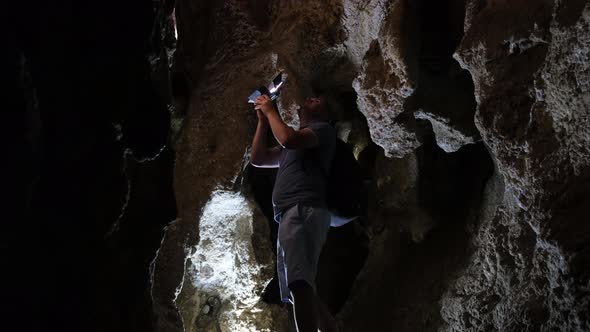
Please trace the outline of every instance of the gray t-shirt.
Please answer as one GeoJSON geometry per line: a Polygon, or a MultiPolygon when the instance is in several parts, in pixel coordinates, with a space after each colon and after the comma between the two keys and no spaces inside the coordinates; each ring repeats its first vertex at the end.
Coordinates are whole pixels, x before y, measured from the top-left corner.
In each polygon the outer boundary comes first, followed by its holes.
{"type": "Polygon", "coordinates": [[[287,209],[299,203],[317,207],[325,207],[326,179],[326,174],[329,171],[335,148],[336,140],[336,131],[328,122],[314,122],[305,127],[312,130],[318,138],[320,144],[314,148],[304,149],[282,149],[280,155],[279,168],[277,174],[272,196],[275,218],[277,221],[279,215],[287,209]]]}

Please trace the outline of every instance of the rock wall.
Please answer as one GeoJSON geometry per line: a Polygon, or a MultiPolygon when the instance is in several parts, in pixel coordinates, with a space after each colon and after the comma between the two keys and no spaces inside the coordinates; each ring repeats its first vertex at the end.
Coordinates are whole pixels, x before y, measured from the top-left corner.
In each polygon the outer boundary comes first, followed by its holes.
{"type": "Polygon", "coordinates": [[[529,329],[588,330],[588,226],[582,221],[587,213],[589,164],[588,125],[589,118],[588,89],[589,20],[590,8],[585,1],[564,1],[531,3],[524,1],[493,1],[468,18],[470,25],[455,57],[473,76],[478,104],[475,122],[496,163],[498,178],[502,178],[504,187],[492,190],[497,205],[474,231],[474,253],[464,275],[457,279],[442,298],[444,309],[442,313],[449,328],[465,329],[475,327],[501,329],[529,329]]]}
{"type": "Polygon", "coordinates": [[[332,230],[321,258],[317,290],[335,314],[343,331],[424,330],[589,330],[589,236],[587,223],[590,169],[589,92],[590,4],[579,0],[458,1],[398,0],[346,1],[176,1],[175,8],[178,42],[173,65],[172,92],[176,107],[173,120],[175,160],[174,187],[178,216],[168,227],[153,263],[150,290],[157,331],[240,330],[292,330],[287,310],[273,303],[272,265],[276,226],[269,218],[269,191],[274,173],[247,167],[248,149],[257,119],[245,97],[281,70],[289,76],[278,106],[286,121],[296,127],[295,108],[302,98],[313,91],[327,92],[340,122],[340,135],[353,145],[367,180],[366,218],[346,228],[332,230]]]}

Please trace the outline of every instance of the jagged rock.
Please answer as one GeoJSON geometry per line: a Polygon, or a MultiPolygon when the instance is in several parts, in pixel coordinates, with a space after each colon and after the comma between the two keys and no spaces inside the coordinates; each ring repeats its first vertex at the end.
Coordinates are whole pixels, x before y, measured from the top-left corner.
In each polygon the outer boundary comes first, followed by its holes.
{"type": "Polygon", "coordinates": [[[467,136],[458,130],[449,125],[449,120],[430,113],[420,110],[414,113],[414,116],[418,119],[428,120],[431,124],[436,138],[437,145],[446,152],[454,152],[466,144],[470,144],[475,142],[475,138],[467,136]]]}
{"type": "Polygon", "coordinates": [[[497,165],[497,174],[487,187],[480,225],[473,229],[473,253],[465,271],[449,288],[441,299],[446,330],[480,329],[511,330],[557,330],[580,331],[589,329],[588,273],[580,273],[580,261],[588,261],[588,226],[580,217],[588,214],[588,186],[582,190],[578,183],[588,183],[590,147],[588,128],[590,116],[587,96],[589,92],[590,9],[587,1],[550,1],[546,2],[510,1],[491,1],[477,13],[472,13],[470,24],[456,57],[473,76],[478,104],[476,124],[497,165]]]}
{"type": "Polygon", "coordinates": [[[409,57],[414,46],[405,29],[414,17],[411,6],[405,1],[376,1],[368,2],[344,1],[344,16],[342,22],[348,35],[344,42],[351,60],[359,69],[359,74],[352,84],[358,96],[357,102],[358,108],[367,118],[372,140],[385,149],[386,155],[400,157],[410,152],[420,144],[412,129],[412,124],[397,117],[406,110],[403,103],[414,92],[417,79],[416,75],[415,58],[409,57]]]}

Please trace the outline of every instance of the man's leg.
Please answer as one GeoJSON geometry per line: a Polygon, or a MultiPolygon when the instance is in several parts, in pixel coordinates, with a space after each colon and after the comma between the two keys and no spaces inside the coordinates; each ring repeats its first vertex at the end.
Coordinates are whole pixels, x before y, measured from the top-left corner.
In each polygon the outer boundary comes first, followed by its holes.
{"type": "Polygon", "coordinates": [[[277,274],[279,286],[279,296],[281,300],[281,303],[290,301],[289,299],[290,295],[286,273],[285,254],[283,249],[279,241],[277,241],[277,274]]]}
{"type": "Polygon", "coordinates": [[[293,305],[294,317],[297,329],[298,332],[317,332],[319,327],[319,310],[316,296],[312,287],[302,280],[298,280],[289,284],[289,286],[293,300],[293,305]]]}
{"type": "Polygon", "coordinates": [[[313,284],[315,279],[319,258],[330,224],[330,216],[327,209],[300,205],[298,204],[292,209],[287,210],[279,228],[279,238],[281,246],[284,244],[285,261],[287,270],[286,274],[293,303],[294,317],[298,332],[306,332],[310,331],[317,332],[320,325],[320,310],[313,284]]]}
{"type": "Polygon", "coordinates": [[[299,332],[310,331],[317,331],[318,329],[323,332],[337,332],[338,328],[337,324],[326,305],[321,300],[314,292],[312,288],[305,281],[296,281],[290,285],[291,293],[294,300],[294,317],[297,328],[299,332]]]}
{"type": "Polygon", "coordinates": [[[316,295],[316,300],[319,316],[319,327],[322,332],[338,332],[339,330],[336,321],[323,301],[316,295]]]}

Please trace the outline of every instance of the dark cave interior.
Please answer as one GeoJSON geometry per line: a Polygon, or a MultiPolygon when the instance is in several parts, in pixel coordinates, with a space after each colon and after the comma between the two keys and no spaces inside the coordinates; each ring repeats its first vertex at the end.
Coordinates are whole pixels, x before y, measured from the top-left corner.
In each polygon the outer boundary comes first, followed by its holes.
{"type": "Polygon", "coordinates": [[[163,45],[153,44],[152,30],[158,13],[164,10],[157,1],[129,1],[112,6],[107,3],[78,3],[62,1],[52,3],[18,4],[14,24],[15,32],[7,58],[10,69],[10,85],[18,88],[7,98],[10,120],[4,121],[10,135],[16,139],[13,149],[17,159],[9,168],[8,191],[19,194],[11,195],[17,204],[10,206],[16,218],[5,235],[5,248],[18,253],[13,270],[17,272],[5,299],[9,316],[18,321],[19,330],[151,331],[148,268],[161,240],[164,226],[177,216],[172,183],[172,167],[175,153],[168,147],[170,114],[166,106],[166,101],[153,83],[149,54],[158,54],[163,45]],[[21,257],[35,257],[35,264],[21,257]]]}
{"type": "MultiPolygon", "coordinates": [[[[65,2],[36,4],[18,3],[6,59],[9,91],[6,102],[5,132],[14,144],[8,144],[5,156],[9,215],[3,243],[9,268],[4,311],[22,330],[129,331],[156,331],[153,298],[153,265],[168,227],[179,215],[176,142],[186,128],[184,120],[192,114],[191,104],[202,79],[206,78],[217,41],[227,37],[216,24],[221,5],[205,2],[133,0],[114,4],[65,2]],[[180,40],[173,38],[172,10],[177,10],[180,40]]],[[[552,39],[502,58],[493,65],[508,83],[486,101],[477,100],[477,80],[455,53],[463,44],[469,12],[485,11],[481,21],[491,20],[495,12],[483,10],[495,6],[508,12],[506,1],[400,0],[406,13],[401,30],[405,32],[402,55],[415,79],[415,91],[404,101],[402,113],[395,119],[419,139],[420,146],[403,158],[387,158],[383,148],[374,143],[370,126],[357,104],[357,93],[352,87],[358,70],[348,59],[317,57],[308,66],[317,72],[310,77],[296,79],[298,84],[329,93],[337,119],[349,129],[348,142],[354,149],[367,183],[365,214],[359,221],[331,230],[321,256],[317,280],[318,292],[333,314],[340,315],[351,331],[392,329],[432,331],[447,328],[440,299],[452,289],[449,285],[464,273],[474,252],[474,235],[481,221],[487,185],[498,179],[498,157],[517,164],[522,161],[496,153],[483,135],[498,120],[494,110],[503,108],[503,93],[514,97],[509,101],[515,109],[534,103],[529,81],[551,50],[552,39]],[[449,153],[436,123],[417,114],[422,112],[461,133],[470,140],[449,153]],[[476,127],[476,111],[485,113],[476,127]]],[[[578,286],[588,279],[587,223],[581,223],[587,210],[589,167],[585,166],[577,173],[542,183],[553,190],[539,205],[548,205],[552,215],[544,234],[572,257],[566,261],[578,286]]],[[[248,166],[240,189],[256,203],[268,221],[272,254],[276,251],[277,224],[272,219],[271,193],[276,171],[248,166]]],[[[545,145],[534,150],[536,161],[543,162],[560,143],[553,135],[553,118],[531,119],[527,112],[514,112],[502,119],[506,138],[517,141],[526,139],[521,123],[530,121],[546,132],[545,145]]],[[[550,312],[541,296],[528,301],[522,312],[540,322],[526,323],[529,328],[541,330],[541,322],[550,312]]],[[[569,27],[579,20],[586,2],[575,0],[559,5],[559,22],[569,27]]],[[[516,241],[531,262],[537,234],[528,229],[516,241]]],[[[250,1],[244,13],[273,13],[271,1],[250,1]]],[[[266,302],[276,306],[278,286],[274,278],[260,296],[266,302]]],[[[462,318],[467,328],[496,329],[497,325],[480,325],[466,312],[462,318]]],[[[265,31],[272,25],[255,16],[255,28],[265,31]]],[[[376,39],[366,44],[382,53],[383,42],[376,39]]],[[[485,306],[494,307],[501,299],[493,295],[486,299],[485,306]]],[[[587,291],[575,290],[576,301],[587,301],[587,291]]],[[[513,256],[500,258],[505,266],[516,267],[513,256]]],[[[567,287],[560,284],[555,291],[560,300],[567,287]]],[[[330,44],[339,38],[336,28],[328,37],[330,44]]],[[[549,7],[549,3],[535,6],[535,14],[549,7]]],[[[498,52],[513,52],[506,41],[498,52]]],[[[210,143],[210,150],[220,150],[223,145],[210,143]]],[[[164,313],[165,319],[176,320],[176,315],[164,313]]],[[[516,217],[531,218],[527,210],[516,217]]],[[[519,1],[515,8],[522,8],[527,1],[519,1]]],[[[368,51],[363,60],[371,61],[368,51]]]]}

